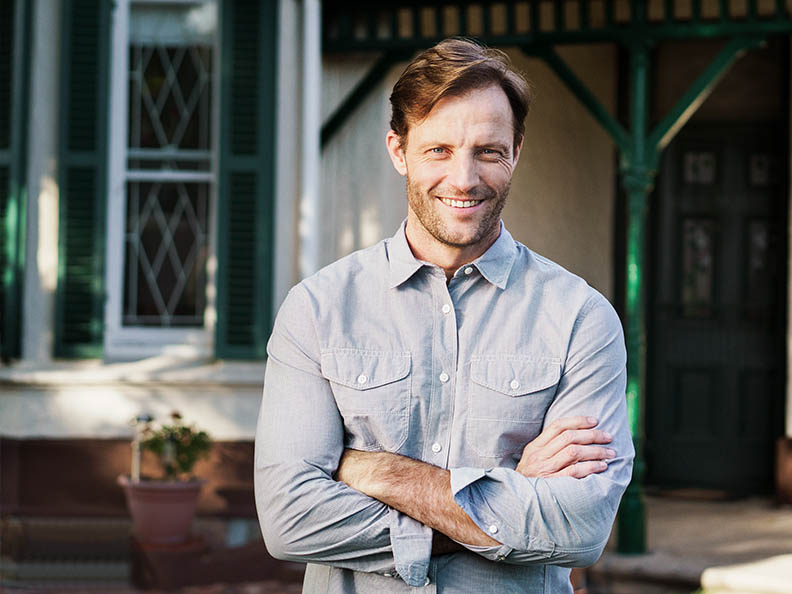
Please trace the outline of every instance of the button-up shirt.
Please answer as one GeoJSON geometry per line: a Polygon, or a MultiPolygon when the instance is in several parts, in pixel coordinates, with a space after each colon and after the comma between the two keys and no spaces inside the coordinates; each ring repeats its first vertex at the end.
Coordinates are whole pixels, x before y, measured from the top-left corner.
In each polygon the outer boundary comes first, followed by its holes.
{"type": "Polygon", "coordinates": [[[279,311],[269,343],[264,392],[256,438],[255,471],[256,502],[266,546],[275,557],[308,563],[303,592],[409,592],[416,586],[429,593],[510,592],[571,592],[568,567],[589,565],[598,558],[608,538],[620,498],[630,479],[633,455],[625,404],[625,348],[620,322],[609,302],[581,279],[515,241],[502,225],[499,238],[482,256],[457,270],[449,281],[441,268],[415,258],[407,242],[403,225],[394,237],[337,261],[293,288],[279,311]],[[483,531],[502,544],[491,547],[466,545],[462,552],[431,556],[432,529],[333,478],[344,449],[394,452],[450,470],[454,500],[483,531]],[[568,477],[530,478],[515,471],[523,449],[552,420],[579,415],[597,417],[600,429],[611,432],[616,455],[606,471],[579,479],[568,477]]]}

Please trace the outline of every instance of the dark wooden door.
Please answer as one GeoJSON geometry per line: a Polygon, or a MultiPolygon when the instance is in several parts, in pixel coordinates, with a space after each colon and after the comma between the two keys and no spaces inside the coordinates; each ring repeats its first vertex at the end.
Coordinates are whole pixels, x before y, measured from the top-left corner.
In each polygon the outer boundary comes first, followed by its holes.
{"type": "Polygon", "coordinates": [[[777,140],[784,138],[784,130],[763,126],[694,127],[683,131],[665,153],[651,211],[653,227],[651,266],[650,331],[647,421],[647,460],[650,483],[665,486],[715,489],[733,493],[765,492],[772,487],[773,443],[781,433],[784,390],[786,237],[784,153],[777,140]]]}

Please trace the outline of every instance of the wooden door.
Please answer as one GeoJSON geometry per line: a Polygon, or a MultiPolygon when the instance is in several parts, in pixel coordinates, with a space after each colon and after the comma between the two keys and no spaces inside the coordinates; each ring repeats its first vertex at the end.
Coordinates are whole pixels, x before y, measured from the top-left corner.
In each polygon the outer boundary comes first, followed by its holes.
{"type": "Polygon", "coordinates": [[[665,486],[715,489],[737,494],[768,491],[772,488],[773,444],[781,432],[784,391],[786,252],[786,171],[780,141],[786,131],[765,126],[725,126],[684,129],[665,153],[651,211],[652,227],[649,364],[647,414],[647,458],[649,483],[665,486]]]}

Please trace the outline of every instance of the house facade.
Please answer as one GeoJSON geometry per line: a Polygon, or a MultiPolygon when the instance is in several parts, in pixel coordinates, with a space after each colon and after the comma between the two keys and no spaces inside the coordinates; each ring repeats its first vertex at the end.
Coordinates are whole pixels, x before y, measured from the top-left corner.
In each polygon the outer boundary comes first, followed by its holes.
{"type": "Polygon", "coordinates": [[[250,466],[270,323],[289,287],[325,264],[393,234],[406,214],[404,182],[393,170],[384,148],[390,89],[413,52],[449,35],[472,35],[506,51],[535,87],[536,95],[504,219],[515,238],[580,275],[614,303],[625,321],[630,359],[630,417],[642,452],[639,482],[655,488],[732,494],[777,493],[792,498],[792,401],[788,382],[790,61],[791,2],[560,0],[364,4],[311,0],[0,0],[0,351],[0,430],[3,516],[95,516],[123,515],[125,506],[114,476],[128,470],[130,419],[144,412],[163,419],[175,408],[221,442],[203,471],[212,478],[201,504],[204,513],[234,518],[253,515],[250,466]],[[69,478],[77,467],[95,489],[69,478]]]}

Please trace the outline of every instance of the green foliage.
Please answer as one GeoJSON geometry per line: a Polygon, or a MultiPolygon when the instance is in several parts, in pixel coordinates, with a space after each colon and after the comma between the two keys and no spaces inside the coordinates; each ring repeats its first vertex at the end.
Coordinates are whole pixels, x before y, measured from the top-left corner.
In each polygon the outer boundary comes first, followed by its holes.
{"type": "Polygon", "coordinates": [[[198,460],[208,457],[211,447],[211,439],[205,431],[200,431],[192,425],[185,425],[179,412],[175,411],[171,413],[171,423],[162,425],[155,429],[148,422],[142,431],[143,439],[141,447],[157,455],[168,480],[175,480],[191,477],[193,469],[198,460]]]}

